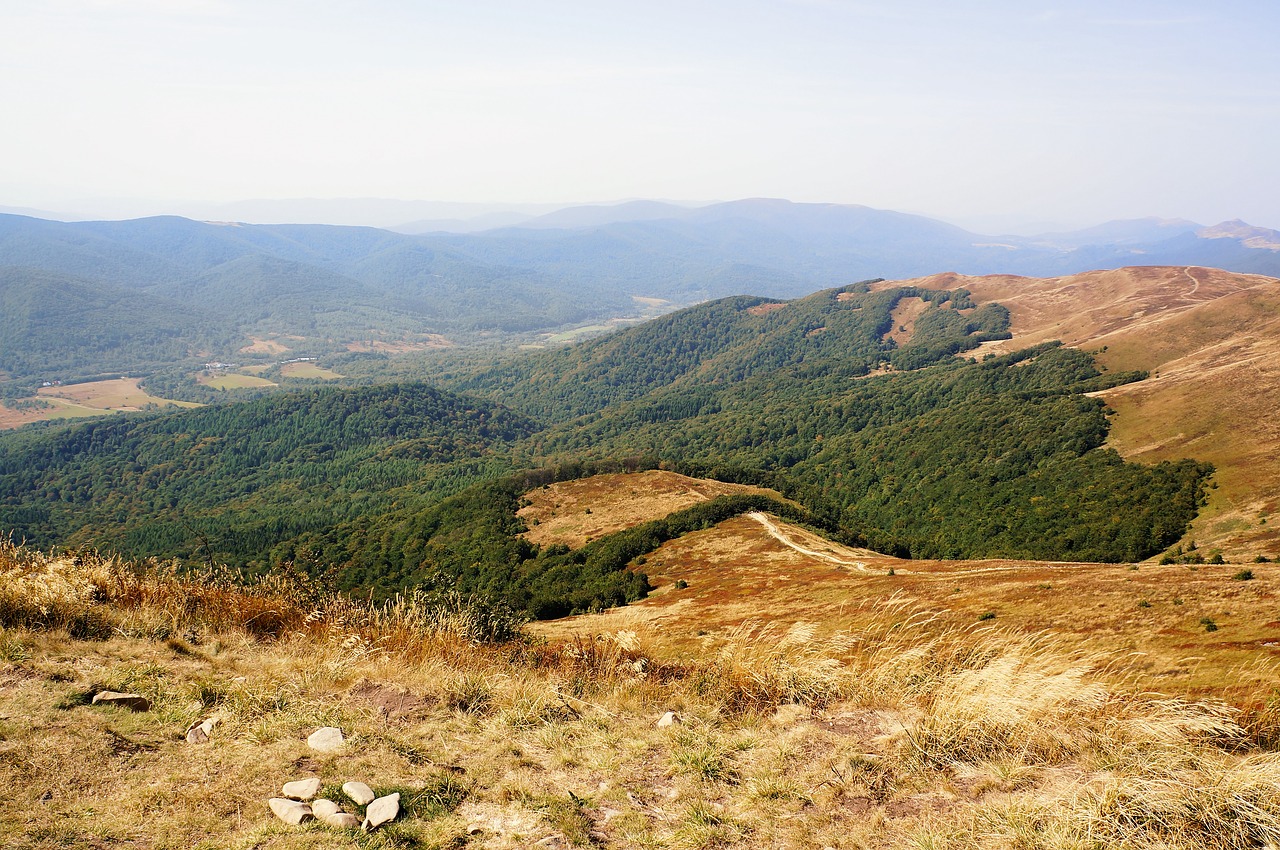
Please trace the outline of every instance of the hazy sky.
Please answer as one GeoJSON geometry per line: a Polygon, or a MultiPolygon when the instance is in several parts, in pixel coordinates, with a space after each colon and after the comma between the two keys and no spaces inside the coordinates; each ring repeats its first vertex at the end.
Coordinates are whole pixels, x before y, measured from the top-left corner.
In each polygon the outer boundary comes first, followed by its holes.
{"type": "Polygon", "coordinates": [[[980,224],[1000,216],[1078,224],[1150,214],[1212,222],[1235,217],[1280,229],[1280,4],[1274,0],[1055,2],[1032,0],[732,0],[453,0],[362,0],[0,0],[0,205],[65,208],[76,199],[114,197],[164,201],[360,197],[502,202],[596,202],[638,197],[703,200],[764,196],[872,205],[980,224]]]}

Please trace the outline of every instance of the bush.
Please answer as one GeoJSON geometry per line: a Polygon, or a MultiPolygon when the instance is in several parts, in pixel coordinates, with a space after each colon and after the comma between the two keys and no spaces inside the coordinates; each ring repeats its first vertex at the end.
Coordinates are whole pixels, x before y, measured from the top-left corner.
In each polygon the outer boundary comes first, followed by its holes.
{"type": "Polygon", "coordinates": [[[1247,581],[1252,580],[1256,577],[1251,569],[1245,569],[1236,573],[1232,578],[1238,581],[1247,581]]]}

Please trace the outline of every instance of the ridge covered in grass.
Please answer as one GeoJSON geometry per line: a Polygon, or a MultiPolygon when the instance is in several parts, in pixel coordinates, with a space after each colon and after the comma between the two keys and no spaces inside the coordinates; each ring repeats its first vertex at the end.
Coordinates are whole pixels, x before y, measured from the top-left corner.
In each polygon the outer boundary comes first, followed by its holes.
{"type": "MultiPolygon", "coordinates": [[[[1111,672],[1109,659],[1071,648],[1052,636],[942,626],[929,612],[889,601],[859,610],[857,628],[835,632],[810,622],[745,625],[714,649],[678,655],[623,631],[546,644],[517,633],[475,632],[463,601],[443,608],[410,598],[375,607],[332,596],[285,576],[244,588],[225,578],[183,579],[162,568],[87,557],[76,560],[6,546],[0,555],[0,777],[12,791],[0,805],[0,827],[16,848],[90,847],[110,844],[164,847],[517,847],[548,839],[579,847],[923,846],[953,848],[1027,847],[1244,848],[1280,840],[1280,759],[1229,705],[1132,691],[1111,672]],[[329,786],[357,774],[380,791],[401,790],[407,814],[392,827],[364,838],[313,824],[300,830],[277,822],[264,803],[283,782],[313,774],[329,786]],[[151,700],[151,711],[138,714],[87,705],[94,691],[134,690],[151,700]],[[349,745],[335,755],[308,752],[303,739],[320,724],[343,727],[349,745]],[[185,743],[187,724],[213,714],[221,719],[209,744],[185,743]],[[654,721],[669,709],[682,721],[663,730],[654,721]]],[[[1275,736],[1276,714],[1261,729],[1275,736]]]]}

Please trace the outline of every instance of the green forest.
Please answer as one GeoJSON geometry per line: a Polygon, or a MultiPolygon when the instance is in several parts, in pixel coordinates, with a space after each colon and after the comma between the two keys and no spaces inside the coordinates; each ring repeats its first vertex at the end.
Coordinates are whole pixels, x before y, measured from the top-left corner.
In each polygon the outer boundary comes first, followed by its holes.
{"type": "Polygon", "coordinates": [[[1009,313],[998,304],[976,305],[965,290],[875,289],[861,282],[787,302],[741,297],[713,301],[595,340],[439,375],[441,386],[406,383],[351,389],[320,388],[188,411],[112,418],[59,428],[28,429],[0,437],[0,530],[40,546],[91,547],[194,564],[227,563],[251,575],[285,565],[331,580],[344,590],[380,598],[410,588],[484,595],[543,618],[624,603],[642,597],[649,587],[633,560],[673,537],[748,510],[769,509],[849,542],[908,557],[1132,561],[1149,557],[1177,541],[1196,514],[1211,467],[1189,461],[1148,466],[1125,462],[1104,445],[1108,427],[1103,403],[1084,394],[1143,377],[1102,372],[1086,353],[1051,343],[1008,355],[963,359],[953,355],[1008,336],[1009,313]],[[529,544],[517,512],[526,491],[554,480],[661,465],[684,473],[772,487],[804,507],[753,498],[722,499],[570,550],[529,544]],[[895,307],[917,297],[924,302],[908,342],[891,339],[895,307]]]}

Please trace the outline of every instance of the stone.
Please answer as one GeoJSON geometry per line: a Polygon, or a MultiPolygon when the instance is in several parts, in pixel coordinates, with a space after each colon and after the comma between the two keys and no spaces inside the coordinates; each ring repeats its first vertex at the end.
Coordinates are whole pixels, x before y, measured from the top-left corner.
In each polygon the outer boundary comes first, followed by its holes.
{"type": "Polygon", "coordinates": [[[673,711],[668,711],[657,721],[656,728],[669,728],[682,722],[679,716],[673,711]]]}
{"type": "Polygon", "coordinates": [[[312,777],[307,779],[292,781],[284,784],[281,791],[284,797],[300,800],[311,800],[318,792],[322,783],[319,778],[312,777]]]}
{"type": "Polygon", "coordinates": [[[400,809],[399,800],[401,795],[397,792],[386,796],[377,798],[367,806],[362,827],[365,831],[370,831],[395,819],[400,809]]]}
{"type": "Polygon", "coordinates": [[[341,730],[335,727],[320,727],[308,737],[307,742],[311,748],[320,752],[332,752],[341,748],[345,740],[341,730]]]}
{"type": "Polygon", "coordinates": [[[150,710],[150,703],[146,698],[138,694],[109,691],[103,691],[98,693],[92,698],[92,705],[109,705],[126,708],[136,712],[144,712],[150,710]]]}
{"type": "Polygon", "coordinates": [[[331,826],[339,828],[357,828],[361,826],[361,821],[356,815],[343,812],[338,812],[320,819],[325,823],[331,826]]]}
{"type": "Polygon", "coordinates": [[[307,804],[292,800],[277,798],[271,798],[268,802],[271,809],[281,820],[288,824],[297,825],[314,818],[312,810],[307,804]]]}
{"type": "Polygon", "coordinates": [[[367,805],[374,801],[376,795],[368,785],[362,782],[354,781],[349,781],[342,786],[342,791],[354,802],[358,805],[367,805]]]}
{"type": "Polygon", "coordinates": [[[186,731],[186,739],[188,743],[196,744],[205,743],[211,738],[211,734],[214,728],[218,724],[219,719],[215,717],[210,717],[192,724],[186,731]]]}
{"type": "Polygon", "coordinates": [[[314,815],[320,820],[324,820],[331,815],[340,813],[340,806],[334,801],[323,798],[312,800],[310,804],[314,815]]]}

